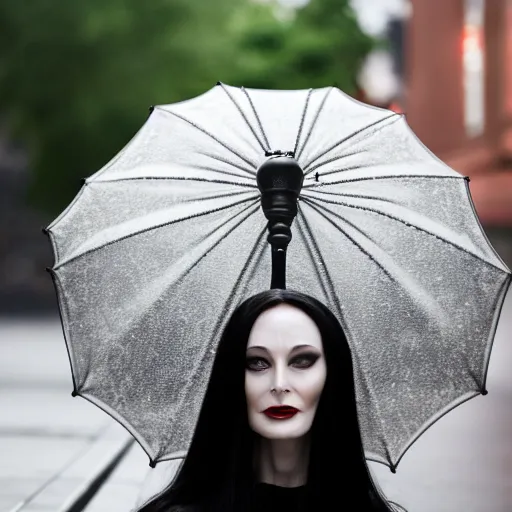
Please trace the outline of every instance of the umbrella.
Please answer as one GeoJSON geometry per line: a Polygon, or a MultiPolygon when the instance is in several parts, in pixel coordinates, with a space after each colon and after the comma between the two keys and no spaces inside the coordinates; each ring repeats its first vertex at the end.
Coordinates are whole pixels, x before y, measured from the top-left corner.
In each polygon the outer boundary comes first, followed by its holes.
{"type": "Polygon", "coordinates": [[[148,454],[151,464],[184,456],[191,441],[222,329],[236,306],[250,295],[272,287],[287,287],[312,295],[326,304],[340,320],[353,352],[357,399],[366,458],[388,465],[393,472],[404,453],[425,430],[448,411],[472,397],[483,394],[493,338],[511,274],[484,234],[471,200],[468,179],[438,160],[416,137],[402,115],[361,103],[334,87],[306,90],[262,90],[238,88],[219,83],[206,93],[186,101],[154,107],[142,128],[110,162],[86,180],[74,201],[47,229],[56,259],[50,271],[54,281],[73,378],[74,393],[97,405],[126,427],[148,454]]]}

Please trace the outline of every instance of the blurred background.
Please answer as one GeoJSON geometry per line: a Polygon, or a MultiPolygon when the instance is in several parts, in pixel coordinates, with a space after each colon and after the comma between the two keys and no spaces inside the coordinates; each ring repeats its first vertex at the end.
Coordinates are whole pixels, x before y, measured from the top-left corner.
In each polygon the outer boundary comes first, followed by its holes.
{"type": "MultiPolygon", "coordinates": [[[[146,119],[150,105],[169,103],[193,97],[211,88],[217,82],[259,88],[312,88],[334,85],[362,101],[405,113],[410,125],[423,143],[448,165],[471,178],[470,188],[481,223],[498,254],[512,268],[512,0],[181,0],[89,0],[85,2],[0,0],[0,460],[0,511],[31,510],[43,490],[96,434],[106,416],[88,403],[68,397],[72,387],[53,286],[44,268],[53,265],[50,244],[40,231],[70,203],[81,186],[81,179],[95,173],[129,141],[146,119]]],[[[512,453],[495,463],[491,456],[483,472],[496,471],[484,487],[474,490],[479,473],[464,473],[459,455],[491,443],[503,458],[502,446],[512,445],[512,378],[508,377],[512,353],[509,348],[512,305],[507,301],[498,330],[499,335],[490,380],[495,379],[497,391],[485,410],[502,429],[494,436],[476,407],[453,413],[453,419],[437,434],[454,459],[440,466],[466,477],[456,483],[442,478],[427,441],[419,450],[396,480],[376,469],[386,489],[413,512],[510,512],[512,508],[512,453]],[[471,423],[476,430],[462,430],[458,422],[471,423]],[[435,509],[424,500],[436,494],[435,509]]],[[[125,495],[134,496],[134,473],[124,471],[125,495]]]]}

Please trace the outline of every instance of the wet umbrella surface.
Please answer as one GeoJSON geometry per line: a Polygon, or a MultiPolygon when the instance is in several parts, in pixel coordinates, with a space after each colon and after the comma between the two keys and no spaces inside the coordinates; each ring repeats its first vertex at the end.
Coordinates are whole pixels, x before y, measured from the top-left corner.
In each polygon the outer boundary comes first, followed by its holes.
{"type": "Polygon", "coordinates": [[[52,268],[73,375],[74,392],[101,407],[126,427],[146,451],[152,463],[182,456],[187,451],[206,389],[219,337],[230,314],[242,300],[271,286],[291,288],[313,296],[326,304],[340,320],[353,351],[360,421],[367,458],[395,468],[405,451],[430,425],[455,406],[485,391],[485,382],[495,329],[511,274],[485,237],[471,202],[468,180],[433,156],[411,131],[402,115],[360,103],[335,88],[288,91],[244,89],[220,84],[199,97],[179,103],[155,107],[141,130],[111,162],[87,179],[76,199],[48,228],[56,260],[52,268]]]}

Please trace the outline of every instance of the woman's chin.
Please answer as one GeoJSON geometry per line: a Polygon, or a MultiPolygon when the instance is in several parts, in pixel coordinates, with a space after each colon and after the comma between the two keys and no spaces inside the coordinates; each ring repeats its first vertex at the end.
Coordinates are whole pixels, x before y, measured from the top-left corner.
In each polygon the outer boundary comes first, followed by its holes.
{"type": "Polygon", "coordinates": [[[257,432],[261,437],[272,440],[289,439],[295,439],[303,437],[304,435],[308,433],[310,429],[310,425],[300,425],[284,424],[268,426],[259,430],[257,432]]]}

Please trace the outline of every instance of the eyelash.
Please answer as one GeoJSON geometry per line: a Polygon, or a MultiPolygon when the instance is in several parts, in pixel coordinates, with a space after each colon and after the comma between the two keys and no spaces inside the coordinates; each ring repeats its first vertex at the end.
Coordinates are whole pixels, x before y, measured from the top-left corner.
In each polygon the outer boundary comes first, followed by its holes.
{"type": "MultiPolygon", "coordinates": [[[[316,354],[310,353],[312,354],[303,354],[293,357],[290,362],[291,365],[295,365],[300,369],[307,369],[313,366],[320,356],[316,354]],[[301,362],[305,360],[305,364],[301,362]],[[300,360],[301,363],[297,365],[300,360]]],[[[248,357],[246,361],[246,366],[247,370],[257,372],[265,370],[271,366],[269,362],[263,357],[257,356],[248,357]],[[262,366],[257,367],[258,363],[262,363],[264,364],[263,368],[262,366]]]]}

